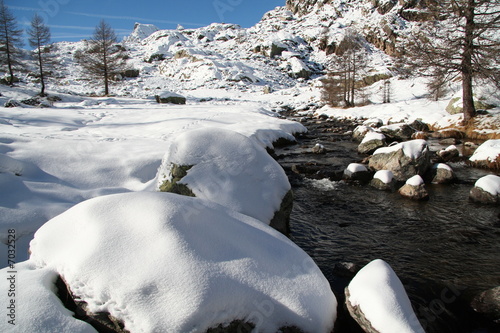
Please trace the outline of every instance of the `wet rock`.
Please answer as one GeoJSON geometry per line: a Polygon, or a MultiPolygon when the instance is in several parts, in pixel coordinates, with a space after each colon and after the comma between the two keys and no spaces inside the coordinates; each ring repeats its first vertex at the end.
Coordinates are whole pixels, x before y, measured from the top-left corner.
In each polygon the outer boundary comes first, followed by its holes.
{"type": "Polygon", "coordinates": [[[347,262],[340,262],[335,264],[333,268],[333,272],[336,276],[350,278],[348,279],[352,279],[355,275],[360,269],[361,268],[357,265],[353,263],[347,262]]]}
{"type": "Polygon", "coordinates": [[[482,313],[486,315],[492,319],[495,323],[500,323],[500,286],[484,291],[474,298],[471,305],[476,312],[482,313]]]}
{"type": "Polygon", "coordinates": [[[375,174],[373,178],[370,182],[370,186],[371,186],[379,190],[386,191],[394,191],[396,187],[396,181],[393,176],[392,172],[388,170],[380,170],[375,173],[375,174]]]}
{"type": "Polygon", "coordinates": [[[312,149],[312,152],[316,154],[325,154],[327,151],[325,147],[321,144],[317,143],[316,144],[312,149]]]}
{"type": "Polygon", "coordinates": [[[407,124],[403,123],[398,123],[396,124],[388,125],[380,127],[379,130],[389,139],[393,141],[403,141],[410,140],[413,133],[415,133],[415,130],[407,124]]]}
{"type": "Polygon", "coordinates": [[[442,163],[437,163],[430,169],[428,179],[429,177],[430,182],[434,184],[447,184],[453,182],[456,178],[456,177],[451,167],[446,164],[442,163]]]}
{"type": "Polygon", "coordinates": [[[401,181],[405,181],[409,178],[417,174],[424,175],[430,166],[430,153],[427,142],[424,140],[413,140],[386,147],[377,149],[369,161],[369,167],[374,170],[388,170],[392,171],[396,180],[401,181]]]}
{"type": "Polygon", "coordinates": [[[365,165],[357,163],[351,163],[344,171],[344,179],[350,181],[355,181],[366,182],[366,183],[370,181],[372,173],[367,169],[365,165]]]}
{"type": "Polygon", "coordinates": [[[500,204],[500,177],[495,175],[488,175],[479,179],[471,190],[469,196],[470,200],[478,203],[489,204],[500,204]]]}
{"type": "Polygon", "coordinates": [[[361,142],[357,149],[359,153],[364,154],[370,154],[372,153],[379,148],[386,146],[386,142],[385,137],[382,133],[372,132],[368,132],[365,136],[361,142]]]}
{"type": "Polygon", "coordinates": [[[456,146],[452,145],[444,149],[440,150],[437,154],[444,162],[452,161],[460,156],[460,154],[456,146]]]}
{"type": "Polygon", "coordinates": [[[290,217],[293,207],[293,193],[290,189],[286,194],[281,203],[279,210],[275,212],[275,213],[269,225],[280,232],[285,235],[289,235],[290,231],[290,217]]]}
{"type": "Polygon", "coordinates": [[[400,188],[398,192],[404,197],[414,200],[429,200],[429,195],[425,187],[424,181],[421,176],[417,175],[409,179],[408,179],[404,186],[400,188]]]}

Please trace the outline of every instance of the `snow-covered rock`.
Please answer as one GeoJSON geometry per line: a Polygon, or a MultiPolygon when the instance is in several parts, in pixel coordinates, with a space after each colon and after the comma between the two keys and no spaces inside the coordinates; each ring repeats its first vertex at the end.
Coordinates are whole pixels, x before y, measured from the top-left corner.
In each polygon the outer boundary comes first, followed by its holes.
{"type": "Polygon", "coordinates": [[[370,185],[380,190],[388,191],[392,191],[394,190],[396,185],[396,181],[393,176],[392,172],[388,170],[380,170],[375,173],[374,178],[370,181],[370,185]]]}
{"type": "Polygon", "coordinates": [[[379,131],[381,132],[388,138],[394,141],[405,141],[411,139],[412,134],[416,132],[412,127],[405,123],[395,123],[397,124],[393,124],[379,127],[379,131]]]}
{"type": "Polygon", "coordinates": [[[369,162],[369,167],[375,170],[389,170],[393,172],[395,178],[400,181],[405,181],[409,178],[417,174],[423,175],[430,166],[430,154],[428,144],[425,140],[413,140],[401,143],[392,146],[380,148],[375,151],[369,162]]]}
{"type": "Polygon", "coordinates": [[[383,147],[386,145],[385,136],[384,134],[376,132],[368,132],[364,137],[357,149],[359,153],[364,154],[370,154],[372,153],[379,148],[383,147]]]}
{"type": "Polygon", "coordinates": [[[372,127],[363,125],[358,125],[353,131],[353,136],[352,134],[353,140],[361,142],[366,135],[370,132],[374,132],[375,131],[372,127]]]}
{"type": "Polygon", "coordinates": [[[494,204],[500,204],[500,177],[495,175],[487,175],[477,180],[474,186],[470,192],[469,198],[473,201],[481,203],[494,204]]]}
{"type": "Polygon", "coordinates": [[[150,24],[135,23],[133,31],[130,35],[124,38],[124,42],[139,42],[150,36],[150,35],[159,30],[159,28],[154,25],[150,24]]]}
{"type": "Polygon", "coordinates": [[[454,145],[453,145],[448,146],[448,147],[437,152],[438,156],[445,162],[451,161],[456,158],[460,156],[460,154],[457,147],[454,145]]]}
{"type": "Polygon", "coordinates": [[[162,103],[173,104],[186,104],[186,97],[183,96],[179,94],[171,92],[163,92],[155,96],[155,100],[156,98],[157,103],[164,104],[162,103]]]}
{"type": "Polygon", "coordinates": [[[349,311],[353,317],[367,333],[425,333],[412,308],[411,303],[401,282],[391,267],[384,260],[378,259],[371,262],[360,270],[352,280],[346,290],[346,301],[349,311]]]}
{"type": "Polygon", "coordinates": [[[316,154],[324,154],[326,153],[326,149],[323,144],[318,143],[317,142],[313,148],[312,147],[312,152],[316,154]]]}
{"type": "Polygon", "coordinates": [[[429,200],[429,195],[425,187],[425,183],[420,175],[415,175],[407,180],[405,184],[398,191],[402,196],[410,199],[417,200],[429,200]]]}
{"type": "Polygon", "coordinates": [[[182,184],[197,197],[214,202],[233,210],[253,217],[286,233],[292,202],[287,194],[291,188],[284,170],[267,152],[263,147],[245,136],[233,131],[213,128],[192,130],[177,136],[171,144],[164,158],[157,177],[157,187],[161,188],[174,182],[182,184]],[[184,175],[178,170],[184,168],[184,175]]]}
{"type": "Polygon", "coordinates": [[[0,274],[5,278],[0,279],[0,289],[6,291],[0,295],[0,299],[5,306],[4,314],[5,318],[0,321],[0,332],[34,332],[45,333],[60,332],[93,333],[97,332],[93,327],[83,321],[75,319],[72,312],[64,307],[61,301],[56,294],[56,288],[55,284],[58,274],[55,270],[46,267],[42,268],[37,267],[33,262],[28,261],[16,264],[14,270],[8,267],[0,270],[0,274]],[[8,289],[12,289],[14,294],[9,297],[8,289]],[[12,304],[11,300],[16,300],[12,304]]]}
{"type": "Polygon", "coordinates": [[[437,163],[430,169],[429,174],[430,172],[429,178],[431,183],[436,184],[446,184],[454,181],[456,178],[452,168],[448,165],[444,163],[437,163]]]}
{"type": "Polygon", "coordinates": [[[344,171],[344,179],[351,181],[355,181],[368,182],[371,178],[372,173],[367,169],[365,165],[357,163],[352,163],[348,165],[348,166],[344,171]]]}
{"type": "Polygon", "coordinates": [[[500,169],[500,138],[495,140],[488,140],[479,146],[469,160],[471,161],[474,166],[478,167],[493,168],[500,169]]]}
{"type": "MultiPolygon", "coordinates": [[[[331,332],[336,315],[336,300],[326,279],[308,255],[287,238],[259,221],[205,200],[167,193],[149,192],[136,192],[94,198],[77,205],[48,222],[37,231],[31,245],[31,263],[39,269],[60,274],[76,298],[87,303],[87,310],[91,313],[105,312],[124,323],[126,329],[132,332],[168,332],[205,331],[210,328],[240,320],[254,324],[256,332],[274,332],[283,326],[295,326],[306,332],[331,332]]],[[[29,304],[37,299],[19,299],[20,303],[29,304]]]]}

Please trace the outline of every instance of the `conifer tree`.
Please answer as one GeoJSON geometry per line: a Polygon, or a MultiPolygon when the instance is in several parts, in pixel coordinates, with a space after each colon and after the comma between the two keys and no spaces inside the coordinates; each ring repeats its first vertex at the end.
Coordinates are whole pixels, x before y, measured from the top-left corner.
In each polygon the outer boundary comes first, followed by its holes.
{"type": "Polygon", "coordinates": [[[122,47],[117,45],[118,41],[117,37],[113,29],[103,20],[96,26],[92,39],[86,41],[85,50],[76,53],[75,58],[80,65],[85,69],[88,74],[94,78],[102,79],[104,83],[104,94],[109,96],[109,86],[110,82],[116,75],[124,70],[125,64],[125,55],[122,47]]]}
{"type": "Polygon", "coordinates": [[[499,58],[500,50],[500,0],[448,0],[436,1],[427,1],[428,20],[421,23],[419,32],[414,31],[412,42],[405,46],[405,52],[414,67],[427,69],[427,74],[439,73],[436,83],[444,78],[451,80],[460,76],[462,83],[462,92],[464,120],[467,124],[476,114],[473,98],[473,80],[486,79],[500,87],[500,62],[499,58]]]}
{"type": "Polygon", "coordinates": [[[48,66],[52,64],[50,56],[50,47],[47,46],[50,41],[51,36],[49,27],[44,24],[43,19],[39,15],[35,14],[31,22],[31,26],[27,32],[29,36],[29,40],[30,46],[34,48],[34,52],[39,72],[41,84],[41,89],[40,96],[46,96],[45,91],[45,84],[46,70],[48,66]]]}
{"type": "Polygon", "coordinates": [[[14,82],[14,66],[20,64],[19,60],[21,55],[19,48],[23,46],[22,39],[22,34],[23,30],[17,28],[17,23],[15,18],[5,4],[3,0],[0,0],[0,63],[2,67],[6,66],[9,77],[7,83],[11,86],[14,82]]]}

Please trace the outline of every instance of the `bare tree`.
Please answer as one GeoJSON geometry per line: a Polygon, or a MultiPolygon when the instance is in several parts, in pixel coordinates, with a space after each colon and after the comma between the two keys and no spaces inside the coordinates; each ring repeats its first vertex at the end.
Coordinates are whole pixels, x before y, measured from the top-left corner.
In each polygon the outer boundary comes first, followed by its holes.
{"type": "Polygon", "coordinates": [[[11,86],[14,82],[14,66],[19,64],[20,52],[19,48],[23,46],[22,39],[22,34],[23,30],[17,28],[16,19],[5,5],[3,0],[0,0],[0,65],[5,66],[6,64],[9,77],[8,82],[11,86]]]}
{"type": "Polygon", "coordinates": [[[359,82],[363,73],[367,66],[367,58],[366,51],[359,37],[353,33],[348,33],[338,47],[336,53],[332,58],[330,65],[331,69],[326,77],[323,81],[323,97],[330,105],[335,106],[354,107],[356,93],[361,86],[359,82]]]}
{"type": "Polygon", "coordinates": [[[124,70],[125,64],[125,56],[123,48],[119,45],[117,45],[118,41],[117,37],[113,29],[103,20],[96,26],[92,39],[86,42],[85,50],[75,53],[75,59],[92,77],[102,79],[104,83],[104,94],[109,96],[109,84],[114,76],[124,70]]]}
{"type": "Polygon", "coordinates": [[[478,79],[485,79],[491,81],[500,87],[500,36],[499,32],[500,24],[500,0],[448,0],[436,1],[427,1],[427,8],[430,19],[421,23],[419,32],[415,32],[414,37],[409,44],[405,45],[405,52],[414,67],[427,69],[427,73],[433,75],[437,74],[437,80],[450,80],[460,76],[462,81],[464,121],[468,123],[475,115],[475,110],[473,98],[473,80],[478,79]]]}
{"type": "Polygon", "coordinates": [[[31,27],[27,31],[29,36],[29,40],[30,46],[34,48],[34,52],[38,67],[40,77],[41,85],[41,89],[40,96],[46,96],[45,91],[45,71],[49,65],[52,65],[50,54],[50,47],[47,45],[50,41],[51,36],[49,27],[45,25],[42,18],[37,14],[35,14],[31,22],[31,27]]]}

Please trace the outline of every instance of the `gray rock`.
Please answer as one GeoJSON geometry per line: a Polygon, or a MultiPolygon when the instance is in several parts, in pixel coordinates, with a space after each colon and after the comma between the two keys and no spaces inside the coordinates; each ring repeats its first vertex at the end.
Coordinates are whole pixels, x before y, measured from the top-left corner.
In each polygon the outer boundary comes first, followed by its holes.
{"type": "Polygon", "coordinates": [[[396,123],[398,124],[394,124],[380,127],[379,130],[390,139],[394,140],[395,141],[403,141],[410,140],[413,133],[417,132],[411,127],[407,124],[403,123],[396,123]]]}
{"type": "Polygon", "coordinates": [[[379,148],[386,146],[385,137],[383,134],[375,133],[373,133],[374,135],[367,134],[363,140],[360,144],[357,149],[359,153],[364,154],[371,154],[379,148]],[[380,135],[375,135],[378,134],[380,135]]]}
{"type": "Polygon", "coordinates": [[[325,154],[327,152],[326,148],[322,145],[318,143],[312,148],[312,152],[316,154],[325,154]]]}
{"type": "Polygon", "coordinates": [[[430,170],[428,178],[432,184],[447,184],[453,182],[456,178],[456,177],[452,169],[447,165],[442,163],[438,163],[433,166],[430,170]]]}
{"type": "Polygon", "coordinates": [[[472,306],[476,312],[482,313],[486,315],[490,318],[497,323],[500,323],[500,286],[484,291],[474,298],[472,302],[472,306]]]}
{"type": "Polygon", "coordinates": [[[469,197],[470,200],[474,202],[485,204],[500,204],[500,198],[499,196],[495,196],[479,187],[473,187],[470,192],[469,197]]]}
{"type": "Polygon", "coordinates": [[[437,153],[440,158],[445,162],[451,161],[459,157],[461,155],[460,154],[456,146],[452,145],[444,149],[443,149],[438,152],[437,153]]]}
{"type": "Polygon", "coordinates": [[[162,104],[166,103],[173,104],[186,104],[186,98],[183,96],[170,92],[166,92],[155,96],[155,98],[157,102],[162,104]]]}
{"type": "Polygon", "coordinates": [[[411,140],[413,141],[404,142],[391,147],[377,149],[369,161],[369,167],[374,170],[388,170],[392,171],[397,181],[405,181],[411,177],[418,174],[423,175],[430,168],[430,153],[427,142],[423,140],[411,140]],[[411,154],[409,156],[405,154],[405,150],[413,150],[418,148],[420,151],[416,156],[411,154]]]}

